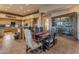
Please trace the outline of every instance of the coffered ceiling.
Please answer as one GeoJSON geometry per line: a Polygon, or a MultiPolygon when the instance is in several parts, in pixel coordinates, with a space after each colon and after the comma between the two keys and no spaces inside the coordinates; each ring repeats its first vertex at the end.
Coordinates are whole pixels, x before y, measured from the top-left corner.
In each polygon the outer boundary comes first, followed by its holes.
{"type": "Polygon", "coordinates": [[[44,12],[52,10],[54,11],[55,10],[56,11],[58,9],[63,9],[61,8],[65,9],[63,8],[67,9],[65,8],[70,8],[74,6],[75,5],[70,5],[56,4],[0,4],[0,12],[2,12],[7,13],[5,12],[10,13],[19,15],[23,15],[21,16],[26,15],[27,15],[38,11],[38,9],[40,13],[41,11],[43,12],[46,11],[44,12]]]}

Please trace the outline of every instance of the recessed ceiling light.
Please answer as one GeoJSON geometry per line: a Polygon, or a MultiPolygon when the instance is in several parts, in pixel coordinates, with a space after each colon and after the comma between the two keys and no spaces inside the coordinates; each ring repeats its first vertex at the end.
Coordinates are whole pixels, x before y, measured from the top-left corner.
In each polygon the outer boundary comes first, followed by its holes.
{"type": "Polygon", "coordinates": [[[26,4],[27,7],[29,4],[26,4]]]}
{"type": "Polygon", "coordinates": [[[21,9],[23,9],[22,5],[20,8],[21,9]]]}
{"type": "Polygon", "coordinates": [[[14,10],[17,11],[19,11],[19,9],[14,10]]]}
{"type": "Polygon", "coordinates": [[[11,8],[9,6],[6,8],[11,8]]]}
{"type": "Polygon", "coordinates": [[[26,11],[30,11],[32,10],[28,10],[26,11]]]}
{"type": "Polygon", "coordinates": [[[6,12],[8,9],[5,9],[6,12]]]}

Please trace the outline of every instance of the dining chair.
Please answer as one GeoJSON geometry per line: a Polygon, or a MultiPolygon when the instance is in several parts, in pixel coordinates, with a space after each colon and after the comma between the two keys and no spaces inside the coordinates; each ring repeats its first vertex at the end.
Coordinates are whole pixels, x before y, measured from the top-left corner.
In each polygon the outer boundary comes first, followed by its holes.
{"type": "Polygon", "coordinates": [[[56,36],[57,30],[56,32],[56,27],[52,27],[50,33],[52,39],[53,37],[53,44],[54,46],[57,41],[56,36]]]}
{"type": "Polygon", "coordinates": [[[27,29],[24,29],[24,33],[26,44],[26,48],[27,46],[26,51],[27,52],[34,51],[35,50],[42,46],[42,44],[41,43],[37,43],[33,40],[32,35],[32,34],[31,30],[27,29]]]}
{"type": "Polygon", "coordinates": [[[44,50],[46,50],[47,48],[47,50],[55,45],[57,41],[56,36],[56,29],[55,28],[51,28],[50,32],[49,30],[49,35],[45,38],[44,45],[44,50]]]}

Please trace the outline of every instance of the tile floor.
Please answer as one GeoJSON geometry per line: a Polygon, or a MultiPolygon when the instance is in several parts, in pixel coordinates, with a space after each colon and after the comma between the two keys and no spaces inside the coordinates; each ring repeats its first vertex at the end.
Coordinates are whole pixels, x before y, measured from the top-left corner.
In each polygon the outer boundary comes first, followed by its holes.
{"type": "MultiPolygon", "coordinates": [[[[47,52],[43,52],[40,54],[78,54],[79,52],[79,42],[78,41],[74,41],[70,39],[68,39],[64,37],[57,37],[58,41],[57,39],[57,43],[54,47],[50,48],[47,52]]],[[[19,40],[7,41],[10,42],[6,44],[6,42],[5,44],[3,39],[0,39],[0,54],[26,54],[25,49],[26,51],[26,45],[24,40],[19,40]],[[9,44],[10,44],[10,45],[9,46],[9,44]]]]}

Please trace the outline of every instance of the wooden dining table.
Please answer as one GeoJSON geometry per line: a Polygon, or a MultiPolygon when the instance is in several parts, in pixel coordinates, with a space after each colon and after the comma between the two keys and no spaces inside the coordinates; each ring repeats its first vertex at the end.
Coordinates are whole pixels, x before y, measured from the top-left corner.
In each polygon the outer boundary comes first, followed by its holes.
{"type": "Polygon", "coordinates": [[[34,39],[38,39],[40,36],[48,34],[48,31],[45,31],[41,32],[33,32],[32,34],[34,39]]]}
{"type": "Polygon", "coordinates": [[[45,31],[41,32],[33,32],[34,35],[40,35],[48,33],[48,31],[45,31]]]}

